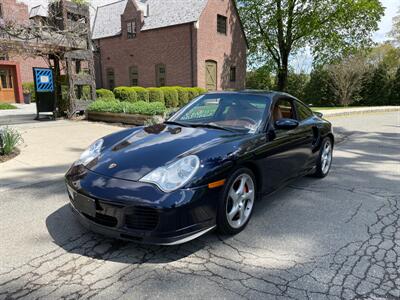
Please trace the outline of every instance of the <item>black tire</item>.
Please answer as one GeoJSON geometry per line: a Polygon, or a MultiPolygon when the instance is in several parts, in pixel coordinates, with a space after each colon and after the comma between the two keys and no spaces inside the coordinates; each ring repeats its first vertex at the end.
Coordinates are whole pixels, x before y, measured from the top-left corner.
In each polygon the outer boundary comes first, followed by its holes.
{"type": "Polygon", "coordinates": [[[311,175],[314,177],[318,178],[322,178],[326,177],[329,173],[331,166],[333,158],[333,142],[331,138],[327,137],[323,139],[319,152],[318,158],[316,163],[316,167],[315,172],[311,175]],[[323,160],[324,150],[326,149],[328,142],[330,146],[330,159],[328,163],[328,167],[325,167],[324,164],[323,160]]]}
{"type": "MultiPolygon", "coordinates": [[[[254,204],[257,199],[257,189],[255,177],[253,172],[249,169],[244,167],[238,169],[230,176],[225,185],[220,197],[218,205],[217,224],[217,228],[219,232],[224,235],[233,235],[238,233],[242,231],[247,225],[249,221],[254,210],[254,204]],[[227,210],[227,206],[229,201],[232,202],[232,199],[228,195],[232,187],[242,175],[248,176],[251,178],[253,185],[253,191],[254,195],[251,209],[246,221],[237,228],[231,226],[230,222],[228,221],[227,210]]],[[[247,202],[244,210],[246,211],[247,207],[247,202]]]]}

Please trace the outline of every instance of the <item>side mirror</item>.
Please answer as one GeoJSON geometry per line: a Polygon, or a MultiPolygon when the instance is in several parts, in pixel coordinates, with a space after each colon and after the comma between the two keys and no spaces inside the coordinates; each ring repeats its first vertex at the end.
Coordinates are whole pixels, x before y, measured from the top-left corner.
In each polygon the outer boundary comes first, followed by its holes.
{"type": "Polygon", "coordinates": [[[293,119],[284,118],[276,121],[275,124],[274,123],[276,129],[289,130],[297,128],[299,126],[299,122],[298,121],[293,119]]]}
{"type": "Polygon", "coordinates": [[[320,118],[324,117],[322,116],[324,115],[320,112],[314,112],[314,114],[320,118]]]}

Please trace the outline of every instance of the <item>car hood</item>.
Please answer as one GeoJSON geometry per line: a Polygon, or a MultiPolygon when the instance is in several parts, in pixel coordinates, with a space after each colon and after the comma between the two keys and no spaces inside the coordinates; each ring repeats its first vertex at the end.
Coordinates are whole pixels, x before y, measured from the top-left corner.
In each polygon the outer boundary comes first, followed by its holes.
{"type": "MultiPolygon", "coordinates": [[[[191,154],[197,154],[204,150],[242,138],[246,134],[240,133],[235,133],[217,129],[182,127],[162,124],[142,128],[134,131],[116,143],[111,134],[108,138],[114,142],[107,144],[107,138],[105,140],[105,146],[99,158],[94,161],[87,166],[90,170],[99,174],[111,177],[128,180],[137,181],[154,169],[163,166],[172,162],[178,158],[191,154]]],[[[200,157],[200,159],[208,159],[209,157],[205,158],[200,157]]]]}

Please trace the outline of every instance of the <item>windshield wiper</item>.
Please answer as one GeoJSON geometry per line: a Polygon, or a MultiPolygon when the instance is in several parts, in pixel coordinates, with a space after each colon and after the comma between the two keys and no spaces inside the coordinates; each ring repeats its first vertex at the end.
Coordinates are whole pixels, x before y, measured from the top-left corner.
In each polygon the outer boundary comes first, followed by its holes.
{"type": "Polygon", "coordinates": [[[200,127],[216,129],[232,132],[236,132],[236,130],[229,128],[220,126],[214,123],[191,123],[187,125],[193,127],[200,127]]]}
{"type": "Polygon", "coordinates": [[[171,125],[175,125],[180,126],[187,127],[191,126],[191,124],[181,123],[183,122],[169,121],[165,121],[164,124],[171,125]]]}

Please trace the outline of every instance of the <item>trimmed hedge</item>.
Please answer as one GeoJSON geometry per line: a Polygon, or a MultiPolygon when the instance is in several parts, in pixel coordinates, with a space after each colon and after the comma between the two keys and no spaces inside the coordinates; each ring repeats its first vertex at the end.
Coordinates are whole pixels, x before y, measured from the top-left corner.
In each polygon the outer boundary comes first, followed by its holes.
{"type": "Polygon", "coordinates": [[[88,107],[88,111],[95,112],[99,112],[122,113],[130,114],[153,115],[159,115],[164,114],[166,110],[165,105],[161,102],[155,102],[149,103],[144,101],[140,101],[132,103],[128,102],[123,102],[116,100],[110,100],[106,101],[102,99],[94,102],[88,107]]]}
{"type": "Polygon", "coordinates": [[[115,98],[114,93],[111,91],[107,89],[97,89],[96,92],[97,97],[100,98],[104,98],[111,99],[115,98]]]}
{"type": "Polygon", "coordinates": [[[116,87],[113,91],[113,92],[116,98],[122,101],[131,102],[137,102],[138,100],[137,94],[136,91],[129,87],[121,86],[123,87],[116,87]]]}
{"type": "Polygon", "coordinates": [[[165,103],[164,94],[164,92],[159,88],[150,88],[146,89],[149,91],[149,102],[160,102],[165,103]]]}
{"type": "Polygon", "coordinates": [[[196,87],[192,88],[197,91],[199,95],[200,95],[204,94],[208,92],[206,89],[198,87],[196,87]]]}
{"type": "Polygon", "coordinates": [[[168,108],[178,107],[179,105],[179,99],[178,90],[177,92],[176,88],[170,87],[161,87],[160,89],[163,91],[164,95],[165,102],[165,106],[168,108]]]}
{"type": "Polygon", "coordinates": [[[131,87],[131,89],[135,91],[137,95],[137,99],[138,101],[142,101],[149,102],[149,91],[146,89],[142,87],[131,87]]]}
{"type": "Polygon", "coordinates": [[[179,105],[179,106],[183,106],[186,105],[189,101],[189,94],[187,88],[182,87],[178,86],[174,87],[172,87],[176,89],[178,93],[179,105]]]}
{"type": "MultiPolygon", "coordinates": [[[[160,102],[165,103],[165,107],[172,108],[183,106],[196,97],[207,92],[205,89],[197,87],[190,88],[177,86],[167,87],[154,88],[132,87],[122,86],[120,87],[116,87],[113,91],[115,98],[121,101],[132,102],[142,101],[147,102],[160,102]]],[[[112,98],[108,90],[101,89],[99,97],[100,99],[105,98],[108,100],[112,98]]]]}

